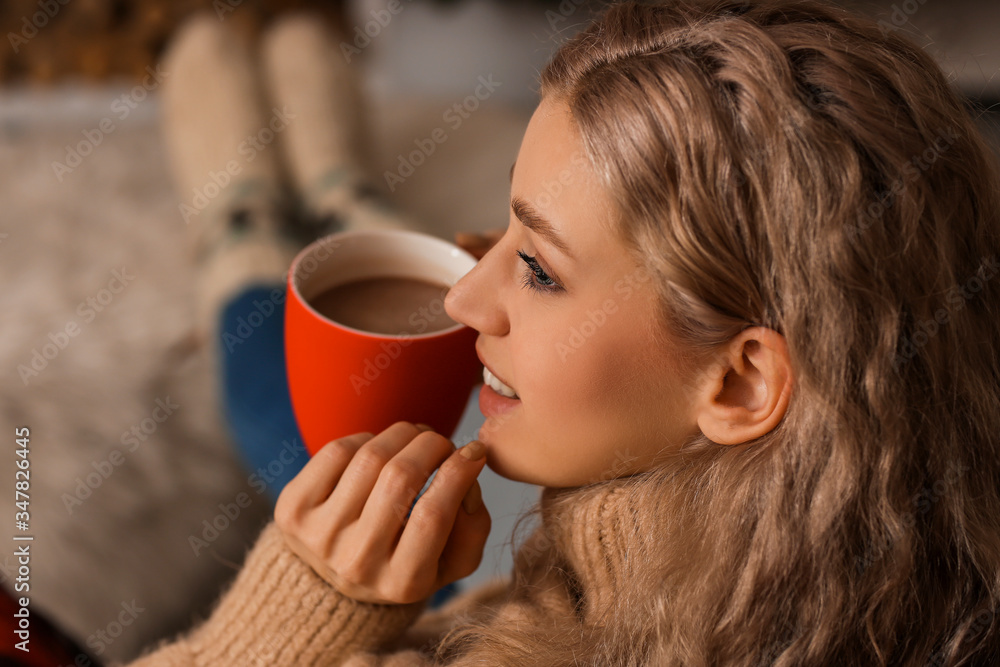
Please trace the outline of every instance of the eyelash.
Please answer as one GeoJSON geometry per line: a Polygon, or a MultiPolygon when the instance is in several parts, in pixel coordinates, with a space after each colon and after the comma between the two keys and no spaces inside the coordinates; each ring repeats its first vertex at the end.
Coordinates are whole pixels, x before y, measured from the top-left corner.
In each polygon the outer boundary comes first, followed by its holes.
{"type": "Polygon", "coordinates": [[[524,273],[522,283],[524,287],[540,292],[549,293],[556,292],[563,289],[551,279],[540,266],[534,257],[528,255],[519,249],[516,254],[527,264],[527,269],[524,273]]]}

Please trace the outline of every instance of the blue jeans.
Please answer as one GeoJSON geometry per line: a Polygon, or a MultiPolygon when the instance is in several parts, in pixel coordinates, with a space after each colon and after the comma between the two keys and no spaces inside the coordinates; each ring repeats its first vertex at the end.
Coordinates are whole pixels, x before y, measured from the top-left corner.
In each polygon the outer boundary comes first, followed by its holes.
{"type": "Polygon", "coordinates": [[[222,310],[218,344],[223,387],[222,406],[232,439],[245,466],[255,476],[253,483],[256,490],[263,484],[273,505],[284,486],[300,471],[309,458],[292,409],[284,361],[284,285],[257,285],[246,289],[230,300],[222,310]]]}
{"type": "MultiPolygon", "coordinates": [[[[222,382],[222,406],[231,437],[255,487],[264,485],[272,506],[283,488],[305,465],[309,457],[295,418],[290,397],[284,357],[284,309],[285,285],[253,285],[232,298],[222,309],[218,340],[222,382]]],[[[454,582],[436,592],[428,604],[432,607],[440,605],[459,589],[454,582]]]]}

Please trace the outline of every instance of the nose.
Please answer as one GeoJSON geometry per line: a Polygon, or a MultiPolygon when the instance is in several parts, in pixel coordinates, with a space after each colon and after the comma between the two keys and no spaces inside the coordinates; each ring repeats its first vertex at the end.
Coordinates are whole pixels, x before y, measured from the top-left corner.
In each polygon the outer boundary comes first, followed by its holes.
{"type": "Polygon", "coordinates": [[[470,327],[484,334],[499,336],[505,335],[509,330],[509,322],[502,299],[505,295],[501,254],[496,251],[500,244],[496,245],[464,276],[448,291],[444,303],[445,312],[454,320],[470,327]]]}

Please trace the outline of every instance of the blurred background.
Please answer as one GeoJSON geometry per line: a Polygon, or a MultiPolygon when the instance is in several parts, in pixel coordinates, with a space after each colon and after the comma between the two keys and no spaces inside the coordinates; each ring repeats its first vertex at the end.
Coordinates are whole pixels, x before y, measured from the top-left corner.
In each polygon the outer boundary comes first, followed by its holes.
{"type": "MultiPolygon", "coordinates": [[[[501,84],[391,196],[440,237],[507,226],[508,173],[536,99],[538,72],[561,41],[572,35],[602,3],[401,0],[401,10],[384,24],[371,24],[389,4],[384,0],[336,2],[251,0],[4,0],[0,5],[0,280],[4,327],[0,342],[0,425],[10,446],[3,470],[13,470],[14,427],[31,428],[31,610],[45,615],[100,661],[127,660],[158,639],[181,631],[207,614],[220,591],[231,579],[272,509],[266,497],[255,492],[228,439],[203,344],[191,336],[193,284],[185,226],[165,162],[157,86],[168,73],[158,70],[159,59],[177,26],[201,9],[252,39],[281,13],[308,9],[345,33],[345,43],[362,46],[350,54],[372,100],[373,162],[379,172],[396,170],[400,156],[442,123],[442,114],[472,93],[482,76],[501,84]],[[194,548],[191,541],[244,491],[253,498],[205,548],[194,548]],[[74,324],[79,332],[40,361],[34,356],[74,324]],[[131,610],[128,625],[116,624],[124,609],[131,610]]],[[[1000,4],[990,1],[915,0],[874,2],[858,0],[847,4],[909,34],[937,58],[992,141],[1000,142],[1000,126],[991,106],[1000,103],[1000,4]]],[[[510,570],[514,519],[537,500],[538,489],[499,478],[486,468],[480,480],[494,526],[480,570],[459,585],[464,589],[510,570]]],[[[482,421],[474,393],[454,441],[472,440],[482,421]]],[[[0,584],[12,591],[17,570],[12,547],[0,551],[0,584]]],[[[4,535],[15,534],[12,504],[0,514],[4,535]]],[[[13,498],[13,473],[0,477],[0,496],[13,498]]]]}

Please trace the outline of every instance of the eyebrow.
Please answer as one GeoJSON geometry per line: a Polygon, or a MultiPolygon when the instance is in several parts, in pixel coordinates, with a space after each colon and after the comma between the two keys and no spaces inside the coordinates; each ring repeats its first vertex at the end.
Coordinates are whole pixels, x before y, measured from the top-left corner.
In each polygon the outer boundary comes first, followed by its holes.
{"type": "Polygon", "coordinates": [[[511,209],[522,225],[538,234],[570,258],[574,258],[568,246],[550,223],[540,215],[536,209],[530,204],[517,196],[511,196],[511,209]]]}

